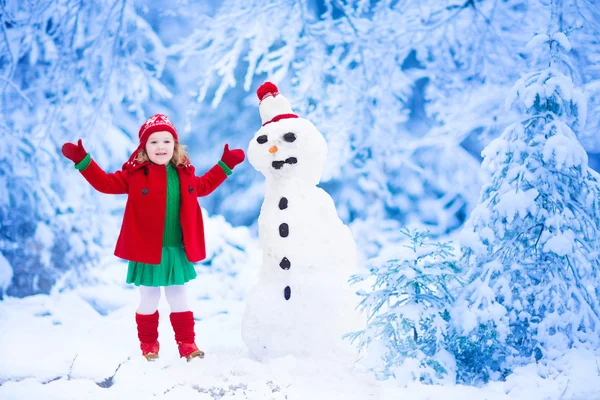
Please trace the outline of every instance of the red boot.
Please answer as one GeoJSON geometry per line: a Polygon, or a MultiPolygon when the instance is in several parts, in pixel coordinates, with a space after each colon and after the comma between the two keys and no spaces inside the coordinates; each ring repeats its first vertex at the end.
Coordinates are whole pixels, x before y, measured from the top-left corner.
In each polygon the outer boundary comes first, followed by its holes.
{"type": "Polygon", "coordinates": [[[140,346],[142,351],[142,355],[149,361],[151,361],[158,358],[159,347],[158,336],[158,330],[159,314],[157,310],[154,314],[142,314],[136,313],[136,320],[138,331],[138,337],[140,341],[140,346]]]}
{"type": "Polygon", "coordinates": [[[199,350],[194,341],[195,337],[193,312],[189,311],[184,312],[170,313],[170,318],[175,334],[175,339],[178,345],[180,357],[184,357],[189,361],[193,358],[203,358],[205,353],[199,350]]]}

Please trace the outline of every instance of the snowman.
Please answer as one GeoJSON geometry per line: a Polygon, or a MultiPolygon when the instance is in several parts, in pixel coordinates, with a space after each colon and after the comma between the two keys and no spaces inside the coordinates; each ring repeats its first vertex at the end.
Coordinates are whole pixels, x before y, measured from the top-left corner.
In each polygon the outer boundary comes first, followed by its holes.
{"type": "Polygon", "coordinates": [[[327,152],[327,142],[311,122],[296,115],[287,100],[273,83],[266,82],[257,91],[262,126],[250,142],[247,155],[251,165],[265,176],[265,195],[258,220],[259,238],[263,253],[263,263],[257,284],[249,292],[242,327],[242,337],[252,354],[259,358],[290,355],[299,356],[312,356],[331,353],[343,348],[343,334],[360,328],[360,318],[356,309],[359,300],[347,281],[356,271],[356,247],[350,231],[339,218],[332,199],[323,189],[317,187],[322,174],[327,152]]]}

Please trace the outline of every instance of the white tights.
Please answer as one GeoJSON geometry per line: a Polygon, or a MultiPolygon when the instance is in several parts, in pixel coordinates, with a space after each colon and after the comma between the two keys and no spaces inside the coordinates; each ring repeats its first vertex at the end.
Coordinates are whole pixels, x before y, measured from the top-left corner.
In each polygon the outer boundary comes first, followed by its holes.
{"type": "MultiPolygon", "coordinates": [[[[172,312],[182,312],[190,310],[187,300],[187,291],[185,285],[175,285],[173,286],[165,286],[164,288],[166,299],[170,306],[172,312]]],[[[143,314],[153,314],[157,309],[161,294],[160,287],[140,286],[140,304],[136,313],[143,314]]]]}

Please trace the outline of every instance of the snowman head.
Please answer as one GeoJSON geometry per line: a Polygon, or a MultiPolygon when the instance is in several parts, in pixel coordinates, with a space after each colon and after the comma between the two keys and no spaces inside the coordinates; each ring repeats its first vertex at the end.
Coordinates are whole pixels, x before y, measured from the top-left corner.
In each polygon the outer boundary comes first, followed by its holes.
{"type": "Polygon", "coordinates": [[[315,185],[320,181],[327,152],[327,143],[321,134],[311,122],[294,114],[288,101],[283,95],[279,94],[277,87],[270,82],[266,82],[256,91],[260,101],[259,109],[263,124],[261,128],[254,136],[249,145],[248,152],[248,160],[254,168],[263,174],[268,181],[288,181],[293,180],[301,184],[315,185]]]}

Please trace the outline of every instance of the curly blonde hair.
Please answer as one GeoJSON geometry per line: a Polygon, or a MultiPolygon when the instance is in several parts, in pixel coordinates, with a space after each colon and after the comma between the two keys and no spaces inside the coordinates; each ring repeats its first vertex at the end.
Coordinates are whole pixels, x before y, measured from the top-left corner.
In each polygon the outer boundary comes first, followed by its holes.
{"type": "MultiPolygon", "coordinates": [[[[186,164],[189,160],[187,154],[187,146],[180,144],[176,142],[174,146],[173,156],[170,161],[175,167],[186,164]]],[[[150,161],[150,160],[145,149],[140,149],[135,158],[138,163],[142,163],[150,161]]]]}

